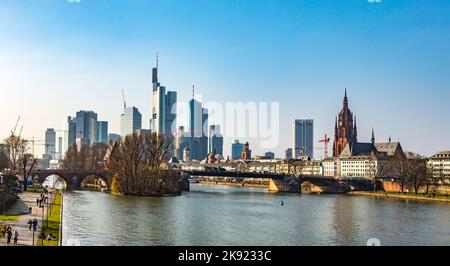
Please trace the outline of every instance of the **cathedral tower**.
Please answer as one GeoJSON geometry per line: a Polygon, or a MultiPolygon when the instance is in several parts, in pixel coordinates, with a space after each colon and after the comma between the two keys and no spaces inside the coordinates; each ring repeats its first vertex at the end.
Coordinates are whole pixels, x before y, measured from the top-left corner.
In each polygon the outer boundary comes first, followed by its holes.
{"type": "Polygon", "coordinates": [[[353,117],[353,113],[350,110],[348,105],[347,90],[345,90],[345,95],[343,103],[343,107],[336,119],[335,126],[335,132],[333,150],[333,156],[339,156],[344,148],[349,142],[351,146],[357,142],[357,135],[356,118],[353,117]]]}

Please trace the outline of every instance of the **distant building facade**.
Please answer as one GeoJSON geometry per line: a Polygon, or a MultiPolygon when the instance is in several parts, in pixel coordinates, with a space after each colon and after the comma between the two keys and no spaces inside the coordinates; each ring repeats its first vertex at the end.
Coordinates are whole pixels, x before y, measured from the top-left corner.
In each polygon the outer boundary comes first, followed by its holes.
{"type": "Polygon", "coordinates": [[[125,108],[123,113],[121,116],[121,137],[125,137],[126,136],[134,133],[142,128],[142,116],[138,109],[135,107],[129,107],[125,108]]]}
{"type": "Polygon", "coordinates": [[[108,126],[108,122],[106,121],[98,121],[97,124],[97,138],[96,142],[99,143],[108,143],[109,141],[108,126]]]}
{"type": "Polygon", "coordinates": [[[213,153],[222,155],[223,157],[223,137],[220,130],[220,126],[218,125],[212,125],[210,126],[209,135],[209,153],[213,153]]]}
{"type": "Polygon", "coordinates": [[[49,160],[55,159],[56,155],[56,133],[54,129],[52,128],[48,128],[45,133],[45,153],[43,157],[47,158],[49,160]]]}
{"type": "Polygon", "coordinates": [[[292,159],[293,155],[292,152],[292,148],[289,148],[285,150],[285,159],[287,160],[292,159]]]}
{"type": "Polygon", "coordinates": [[[297,119],[292,121],[292,149],[293,157],[291,158],[297,159],[301,156],[307,156],[313,159],[314,151],[314,145],[313,141],[314,137],[314,121],[311,119],[297,119]]]}
{"type": "Polygon", "coordinates": [[[252,153],[249,147],[249,144],[250,143],[246,142],[243,147],[242,152],[242,156],[241,156],[243,160],[251,160],[252,158],[252,153]]]}
{"type": "Polygon", "coordinates": [[[427,159],[427,172],[436,180],[442,180],[440,181],[446,184],[450,184],[450,151],[444,151],[436,154],[427,159]]]}
{"type": "Polygon", "coordinates": [[[118,141],[121,137],[119,134],[111,133],[108,135],[109,141],[114,141],[112,142],[118,141]]]}
{"type": "Polygon", "coordinates": [[[63,125],[63,134],[64,132],[63,139],[63,146],[62,150],[63,154],[71,147],[76,143],[77,134],[76,127],[76,119],[70,116],[68,116],[64,122],[63,125]]]}
{"type": "Polygon", "coordinates": [[[234,140],[234,141],[231,145],[231,159],[233,160],[237,160],[242,159],[242,154],[243,146],[244,146],[243,144],[238,141],[240,140],[234,140]]]}

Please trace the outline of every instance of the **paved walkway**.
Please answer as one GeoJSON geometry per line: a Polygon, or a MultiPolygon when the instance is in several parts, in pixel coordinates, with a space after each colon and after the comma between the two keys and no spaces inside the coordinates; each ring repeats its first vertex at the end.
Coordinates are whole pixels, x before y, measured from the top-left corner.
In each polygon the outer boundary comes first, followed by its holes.
{"type": "MultiPolygon", "coordinates": [[[[14,234],[14,230],[18,230],[19,236],[18,245],[25,246],[32,246],[33,231],[29,229],[28,221],[36,218],[38,222],[38,227],[35,233],[35,242],[41,230],[42,220],[42,213],[44,210],[44,220],[46,216],[47,207],[43,208],[38,208],[36,204],[36,199],[40,197],[40,193],[33,193],[25,192],[19,195],[20,199],[17,200],[6,212],[7,215],[14,215],[19,214],[20,216],[16,221],[8,222],[4,222],[0,221],[0,224],[7,224],[11,225],[14,234]],[[32,214],[28,214],[28,209],[31,205],[32,209],[32,214]]],[[[7,246],[6,235],[5,238],[0,239],[0,246],[7,246]]],[[[12,238],[10,246],[14,246],[12,238]]]]}

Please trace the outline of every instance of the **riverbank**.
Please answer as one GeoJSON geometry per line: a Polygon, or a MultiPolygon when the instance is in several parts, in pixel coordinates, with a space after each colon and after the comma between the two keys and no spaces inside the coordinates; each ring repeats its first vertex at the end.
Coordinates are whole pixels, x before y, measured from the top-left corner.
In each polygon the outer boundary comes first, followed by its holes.
{"type": "Polygon", "coordinates": [[[429,197],[421,195],[411,194],[388,193],[382,192],[371,192],[357,191],[353,191],[348,193],[348,195],[372,196],[378,197],[395,198],[402,199],[417,200],[430,201],[441,202],[445,202],[450,203],[450,199],[442,196],[433,198],[434,197],[429,197]]]}
{"type": "Polygon", "coordinates": [[[260,184],[242,183],[230,182],[226,182],[204,181],[199,181],[195,184],[203,185],[207,185],[211,186],[218,185],[225,186],[236,187],[259,188],[268,189],[269,186],[264,184],[260,184]]]}
{"type": "MultiPolygon", "coordinates": [[[[19,235],[17,246],[33,246],[33,231],[29,229],[28,222],[27,221],[37,219],[39,228],[42,224],[42,210],[36,206],[36,200],[40,195],[39,193],[25,192],[20,194],[19,193],[19,198],[8,207],[5,212],[5,216],[0,216],[0,223],[1,225],[5,224],[11,226],[12,230],[18,230],[19,235]],[[32,210],[30,214],[29,212],[30,206],[32,210]]],[[[0,246],[5,246],[9,244],[7,244],[5,239],[0,240],[0,246]]],[[[34,237],[36,238],[39,232],[37,230],[34,237]]],[[[8,245],[12,246],[12,243],[8,245]]]]}
{"type": "Polygon", "coordinates": [[[62,192],[56,192],[54,196],[53,202],[51,202],[51,206],[48,212],[48,219],[43,221],[43,226],[42,231],[46,237],[50,234],[54,239],[52,240],[36,240],[36,246],[58,246],[62,242],[60,239],[61,235],[62,209],[62,192]]]}

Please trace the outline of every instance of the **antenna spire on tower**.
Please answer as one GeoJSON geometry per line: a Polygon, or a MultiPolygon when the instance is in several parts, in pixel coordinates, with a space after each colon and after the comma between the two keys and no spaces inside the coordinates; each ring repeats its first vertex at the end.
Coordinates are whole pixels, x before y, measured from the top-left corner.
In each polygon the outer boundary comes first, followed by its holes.
{"type": "Polygon", "coordinates": [[[192,85],[192,99],[195,99],[195,85],[192,85]]]}
{"type": "Polygon", "coordinates": [[[159,54],[157,51],[156,60],[156,68],[158,68],[159,60],[159,54]]]}

